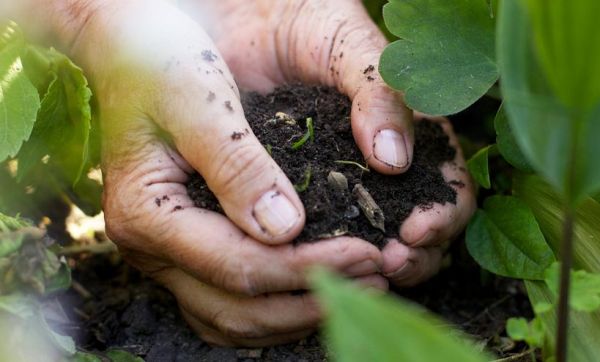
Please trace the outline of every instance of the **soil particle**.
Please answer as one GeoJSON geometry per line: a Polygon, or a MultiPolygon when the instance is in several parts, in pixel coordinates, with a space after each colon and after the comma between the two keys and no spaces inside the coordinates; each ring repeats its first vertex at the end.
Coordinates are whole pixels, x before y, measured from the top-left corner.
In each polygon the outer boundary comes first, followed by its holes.
{"type": "Polygon", "coordinates": [[[238,140],[239,140],[246,134],[242,132],[233,132],[231,135],[231,139],[235,141],[238,140]]]}
{"type": "Polygon", "coordinates": [[[155,203],[159,208],[161,205],[161,199],[159,198],[155,198],[155,203]]]}
{"type": "Polygon", "coordinates": [[[209,92],[206,100],[209,102],[211,102],[215,100],[216,98],[216,94],[214,92],[210,91],[209,92]]]}
{"type": "Polygon", "coordinates": [[[233,112],[233,108],[231,102],[232,101],[225,101],[224,104],[225,108],[231,112],[233,112]]]}
{"type": "Polygon", "coordinates": [[[367,76],[367,80],[370,81],[374,81],[375,79],[375,78],[371,76],[367,76]]]}
{"type": "Polygon", "coordinates": [[[178,205],[174,207],[173,211],[179,211],[183,209],[183,207],[179,205],[178,205]]]}
{"type": "Polygon", "coordinates": [[[369,65],[363,72],[363,74],[366,74],[374,71],[375,67],[373,65],[369,65]]]}
{"type": "Polygon", "coordinates": [[[217,58],[216,54],[214,54],[211,50],[207,49],[208,50],[203,50],[201,53],[202,59],[208,62],[214,62],[217,58]]]}
{"type": "Polygon", "coordinates": [[[163,195],[162,198],[163,201],[169,201],[170,199],[167,195],[163,195]]]}
{"type": "MultiPolygon", "coordinates": [[[[347,235],[360,237],[382,247],[386,242],[386,238],[397,237],[401,224],[416,206],[430,209],[435,204],[456,203],[456,191],[444,181],[438,166],[453,159],[456,151],[448,143],[448,138],[439,125],[428,121],[418,122],[415,127],[415,148],[412,165],[408,171],[398,176],[383,175],[373,171],[365,172],[359,165],[365,165],[362,154],[355,144],[350,127],[350,116],[351,104],[348,98],[331,88],[293,85],[280,88],[266,96],[254,93],[242,94],[242,104],[247,119],[259,140],[265,145],[270,145],[271,155],[294,185],[301,186],[306,180],[306,171],[310,165],[311,174],[308,189],[298,193],[306,209],[306,225],[296,242],[310,241],[342,232],[347,235]],[[360,207],[352,192],[356,184],[362,184],[382,211],[385,221],[384,232],[373,226],[363,212],[356,216],[355,210],[360,207]],[[307,133],[305,119],[313,118],[314,130],[314,142],[309,140],[296,151],[291,148],[292,143],[307,133]],[[330,186],[327,178],[331,171],[344,174],[350,188],[345,191],[330,186]],[[276,120],[275,114],[283,112],[296,120],[295,124],[276,120]],[[343,163],[338,161],[352,161],[343,163]]],[[[201,176],[195,175],[188,185],[188,192],[196,206],[219,212],[224,212],[201,176]]]]}

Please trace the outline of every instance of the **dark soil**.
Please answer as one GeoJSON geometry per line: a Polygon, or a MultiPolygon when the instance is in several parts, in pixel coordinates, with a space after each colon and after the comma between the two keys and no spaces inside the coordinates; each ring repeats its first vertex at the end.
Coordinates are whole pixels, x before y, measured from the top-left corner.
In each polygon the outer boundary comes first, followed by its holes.
{"type": "MultiPolygon", "coordinates": [[[[367,172],[355,164],[340,164],[335,161],[351,161],[361,165],[366,165],[361,153],[356,146],[351,132],[350,119],[351,103],[347,97],[330,88],[295,85],[279,88],[267,96],[251,93],[241,97],[246,117],[253,131],[294,185],[301,186],[307,179],[307,171],[310,175],[308,187],[299,193],[306,210],[306,227],[295,241],[299,242],[308,241],[342,234],[360,237],[379,246],[384,245],[386,237],[397,237],[400,225],[416,206],[426,210],[436,203],[456,203],[456,193],[444,179],[438,167],[443,163],[454,159],[455,151],[448,143],[448,138],[439,125],[428,121],[420,122],[415,126],[415,146],[412,166],[406,173],[396,176],[386,176],[373,171],[367,172]],[[385,219],[385,232],[373,226],[361,210],[352,190],[356,184],[362,184],[383,212],[385,219]],[[330,171],[341,172],[348,180],[348,189],[337,189],[327,181],[330,171]],[[312,118],[314,126],[314,143],[310,139],[295,151],[292,147],[307,131],[306,118],[312,118]],[[295,120],[294,124],[282,116],[280,112],[295,120]]],[[[196,175],[188,185],[188,192],[197,206],[219,212],[224,212],[200,175],[196,175]]],[[[247,134],[248,129],[232,133],[231,142],[236,142],[247,134]]]]}
{"type": "MultiPolygon", "coordinates": [[[[200,340],[182,319],[173,296],[154,282],[142,276],[115,257],[105,255],[77,261],[73,274],[76,283],[86,289],[89,295],[78,286],[58,296],[72,322],[57,327],[76,339],[78,347],[90,351],[103,351],[109,348],[125,349],[151,362],[186,361],[326,361],[327,354],[316,335],[296,343],[260,349],[244,349],[213,347],[200,340]]],[[[483,274],[468,255],[461,242],[450,248],[453,261],[449,267],[432,280],[418,287],[398,293],[423,305],[444,318],[453,326],[473,336],[481,346],[503,358],[525,350],[525,346],[512,343],[506,336],[504,329],[507,318],[517,316],[531,317],[532,315],[522,283],[518,281],[483,274]]]]}

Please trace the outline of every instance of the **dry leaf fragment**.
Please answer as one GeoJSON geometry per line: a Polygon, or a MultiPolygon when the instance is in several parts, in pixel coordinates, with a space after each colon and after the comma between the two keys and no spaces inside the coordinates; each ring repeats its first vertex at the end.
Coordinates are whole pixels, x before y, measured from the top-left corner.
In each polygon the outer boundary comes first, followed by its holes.
{"type": "Polygon", "coordinates": [[[347,191],[348,189],[348,182],[346,177],[342,173],[334,171],[330,171],[327,178],[329,185],[334,189],[340,191],[347,191]]]}
{"type": "Polygon", "coordinates": [[[382,210],[376,203],[368,191],[360,184],[356,184],[353,189],[353,193],[361,209],[373,227],[385,232],[385,218],[382,210]]]}

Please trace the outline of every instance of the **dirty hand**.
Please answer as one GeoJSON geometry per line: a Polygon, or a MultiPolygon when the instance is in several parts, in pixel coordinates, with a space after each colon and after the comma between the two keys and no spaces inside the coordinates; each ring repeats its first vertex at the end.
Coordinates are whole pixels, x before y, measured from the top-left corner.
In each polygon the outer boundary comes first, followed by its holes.
{"type": "Polygon", "coordinates": [[[70,44],[70,54],[85,70],[95,93],[103,133],[102,162],[104,181],[103,203],[108,233],[127,260],[162,283],[174,293],[187,320],[207,342],[254,346],[274,344],[298,339],[312,332],[318,323],[319,313],[309,294],[290,293],[307,288],[304,271],[312,265],[323,265],[377,288],[387,289],[387,281],[376,273],[382,266],[382,255],[375,247],[361,240],[348,237],[295,247],[289,243],[302,229],[304,221],[303,207],[292,185],[253,134],[243,115],[237,88],[222,56],[199,25],[167,2],[156,0],[108,1],[57,1],[63,8],[52,14],[64,14],[62,32],[73,26],[72,36],[65,36],[64,44],[70,44]],[[195,207],[185,191],[189,174],[199,171],[219,200],[228,217],[195,207]]]}
{"type": "MultiPolygon", "coordinates": [[[[401,96],[386,86],[377,71],[379,57],[387,42],[383,35],[369,17],[359,0],[287,0],[283,1],[261,0],[254,1],[236,0],[180,0],[181,6],[203,24],[215,41],[241,88],[267,92],[279,85],[298,81],[336,87],[352,99],[352,129],[357,144],[371,168],[386,174],[399,174],[410,168],[413,152],[412,112],[402,103],[401,96]]],[[[473,185],[464,168],[462,153],[458,150],[454,163],[444,165],[442,170],[446,181],[452,181],[457,194],[457,204],[436,205],[430,211],[414,210],[399,232],[402,242],[393,239],[384,250],[384,274],[398,286],[414,285],[436,273],[441,263],[443,247],[463,229],[475,208],[473,185]]],[[[458,143],[447,120],[438,120],[450,136],[453,145],[458,148],[458,143]]]]}

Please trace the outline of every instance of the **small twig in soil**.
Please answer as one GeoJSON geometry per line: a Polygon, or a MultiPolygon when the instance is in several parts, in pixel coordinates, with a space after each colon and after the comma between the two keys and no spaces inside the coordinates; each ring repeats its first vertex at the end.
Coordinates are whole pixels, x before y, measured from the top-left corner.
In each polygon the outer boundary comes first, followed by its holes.
{"type": "Polygon", "coordinates": [[[306,191],[309,185],[311,179],[312,173],[312,169],[310,164],[309,164],[305,171],[304,176],[304,180],[301,184],[295,185],[294,186],[295,190],[300,193],[306,191]]]}
{"type": "Polygon", "coordinates": [[[109,241],[105,241],[105,242],[93,244],[85,245],[75,245],[63,248],[58,250],[56,254],[63,255],[71,255],[84,253],[99,254],[104,254],[118,251],[115,244],[109,241]]]}
{"type": "Polygon", "coordinates": [[[89,299],[93,297],[92,293],[88,291],[85,287],[75,280],[72,280],[72,284],[71,285],[72,289],[76,292],[84,299],[89,299]]]}
{"type": "Polygon", "coordinates": [[[535,349],[528,349],[526,351],[503,358],[494,360],[491,362],[507,362],[518,361],[522,359],[522,358],[526,356],[531,355],[535,352],[535,349]]]}
{"type": "Polygon", "coordinates": [[[362,170],[366,172],[370,172],[370,168],[369,170],[368,166],[364,166],[358,163],[353,161],[341,160],[336,160],[335,163],[340,164],[353,165],[358,167],[362,170]]]}
{"type": "Polygon", "coordinates": [[[479,313],[475,316],[465,322],[461,323],[461,327],[467,326],[474,322],[478,320],[487,314],[492,310],[496,308],[505,302],[513,297],[512,295],[507,295],[496,301],[490,305],[484,308],[484,310],[479,313]]]}
{"type": "Polygon", "coordinates": [[[366,217],[369,221],[372,226],[384,232],[385,232],[385,218],[384,213],[367,190],[360,184],[356,184],[352,192],[356,199],[361,209],[366,217]]]}

